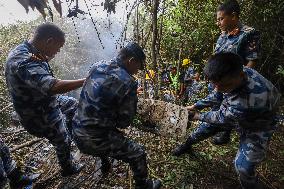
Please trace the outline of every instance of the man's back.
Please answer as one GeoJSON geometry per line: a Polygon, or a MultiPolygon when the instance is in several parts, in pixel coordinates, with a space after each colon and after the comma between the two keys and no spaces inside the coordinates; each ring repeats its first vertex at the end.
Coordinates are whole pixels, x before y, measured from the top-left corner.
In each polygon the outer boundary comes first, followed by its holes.
{"type": "Polygon", "coordinates": [[[136,94],[137,85],[133,77],[131,77],[123,67],[121,62],[118,58],[110,61],[102,61],[93,65],[91,69],[88,77],[83,87],[80,97],[78,109],[74,118],[74,128],[80,128],[103,129],[111,127],[111,128],[128,126],[130,121],[135,114],[136,110],[137,97],[136,94]]]}
{"type": "Polygon", "coordinates": [[[278,106],[279,105],[280,95],[278,91],[273,84],[261,75],[256,71],[248,68],[244,68],[244,72],[247,74],[247,79],[242,87],[238,88],[233,91],[229,93],[225,94],[224,99],[220,108],[221,111],[225,112],[223,115],[228,118],[235,118],[236,120],[242,128],[252,130],[261,130],[272,129],[275,123],[275,117],[278,106]]]}

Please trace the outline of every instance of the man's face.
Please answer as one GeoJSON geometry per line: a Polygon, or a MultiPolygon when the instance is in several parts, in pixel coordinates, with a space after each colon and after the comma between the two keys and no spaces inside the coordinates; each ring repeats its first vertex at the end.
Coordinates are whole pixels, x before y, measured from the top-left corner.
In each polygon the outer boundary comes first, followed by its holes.
{"type": "Polygon", "coordinates": [[[57,40],[56,40],[53,38],[49,38],[46,42],[45,49],[45,53],[44,51],[45,55],[49,58],[47,59],[52,59],[59,51],[60,53],[60,50],[63,46],[65,42],[65,39],[57,40]]]}
{"type": "Polygon", "coordinates": [[[230,31],[235,22],[235,17],[236,16],[227,14],[223,11],[218,11],[217,14],[217,19],[216,23],[218,27],[219,27],[221,31],[230,31]]]}
{"type": "Polygon", "coordinates": [[[133,57],[132,57],[127,61],[126,66],[126,68],[131,75],[137,74],[138,72],[138,70],[142,70],[143,68],[143,63],[142,61],[137,59],[133,57]]]}
{"type": "Polygon", "coordinates": [[[210,81],[214,86],[217,91],[223,93],[228,93],[239,87],[241,85],[244,78],[245,77],[243,72],[240,73],[240,74],[234,77],[228,76],[227,76],[220,80],[222,81],[214,82],[216,81],[210,81]]]}

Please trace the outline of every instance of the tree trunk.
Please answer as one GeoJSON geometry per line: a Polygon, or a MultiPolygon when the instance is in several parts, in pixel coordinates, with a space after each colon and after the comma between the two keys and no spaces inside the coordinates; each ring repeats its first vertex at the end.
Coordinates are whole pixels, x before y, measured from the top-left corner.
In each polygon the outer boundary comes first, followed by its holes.
{"type": "MultiPolygon", "coordinates": [[[[159,4],[159,0],[153,0],[152,24],[152,47],[151,45],[152,57],[153,69],[155,72],[156,73],[154,79],[154,84],[157,84],[157,75],[158,71],[157,66],[157,37],[158,33],[157,18],[158,8],[159,4]]],[[[157,96],[158,87],[154,87],[156,88],[154,96],[155,99],[157,96]]]]}

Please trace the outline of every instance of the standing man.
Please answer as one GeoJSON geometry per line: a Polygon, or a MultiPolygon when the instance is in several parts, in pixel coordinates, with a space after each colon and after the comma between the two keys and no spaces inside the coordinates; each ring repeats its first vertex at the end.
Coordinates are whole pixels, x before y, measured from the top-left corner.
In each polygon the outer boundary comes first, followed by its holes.
{"type": "Polygon", "coordinates": [[[65,35],[63,31],[54,24],[46,23],[38,26],[35,31],[32,38],[28,41],[24,42],[11,51],[8,56],[5,69],[6,80],[15,110],[19,116],[22,126],[31,134],[38,137],[43,137],[48,139],[50,143],[54,145],[57,155],[59,163],[62,169],[61,176],[68,176],[80,172],[82,165],[73,163],[70,151],[71,140],[68,131],[68,126],[70,130],[71,121],[77,106],[77,101],[73,98],[65,96],[59,96],[56,94],[62,94],[81,87],[85,79],[73,80],[62,80],[55,78],[50,67],[48,62],[58,53],[65,42],[65,35]]]}
{"type": "Polygon", "coordinates": [[[159,189],[162,183],[158,180],[153,180],[147,179],[148,175],[146,157],[146,153],[142,146],[125,137],[120,129],[125,129],[130,125],[136,112],[137,104],[137,84],[132,76],[137,73],[139,69],[143,69],[145,60],[145,54],[139,45],[135,43],[129,43],[119,51],[118,55],[115,59],[108,61],[102,61],[94,64],[91,69],[82,90],[77,111],[74,117],[73,123],[74,138],[81,152],[91,155],[100,157],[102,160],[102,173],[107,174],[111,167],[108,157],[111,157],[129,163],[132,170],[136,189],[159,189]]]}
{"type": "MultiPolygon", "coordinates": [[[[179,146],[173,151],[173,155],[178,156],[192,151],[191,146],[212,136],[218,132],[235,129],[240,134],[240,145],[235,160],[235,168],[239,176],[240,182],[243,189],[258,189],[262,188],[261,184],[258,179],[255,172],[257,166],[264,160],[268,147],[269,142],[276,127],[276,114],[279,104],[280,98],[280,94],[273,84],[253,69],[243,67],[243,59],[239,56],[233,53],[219,53],[210,58],[204,69],[204,74],[215,86],[215,92],[219,92],[223,94],[224,98],[219,109],[201,113],[196,112],[191,112],[193,120],[197,120],[201,121],[198,127],[188,138],[185,143],[179,146]]],[[[201,110],[204,107],[197,102],[194,109],[201,110]]],[[[194,108],[188,107],[188,109],[192,111],[194,108]]]]}
{"type": "MultiPolygon", "coordinates": [[[[251,27],[244,25],[240,22],[240,6],[236,0],[228,0],[218,6],[217,13],[217,20],[216,25],[221,29],[221,34],[218,38],[214,53],[227,52],[232,52],[237,54],[243,58],[244,62],[244,66],[252,68],[256,68],[257,61],[259,58],[259,43],[260,35],[258,31],[251,27]]],[[[230,141],[230,130],[219,133],[214,137],[213,142],[218,145],[225,144],[230,141]]],[[[215,87],[211,85],[209,93],[215,87]]],[[[222,100],[222,96],[220,96],[220,104],[222,100]]]]}

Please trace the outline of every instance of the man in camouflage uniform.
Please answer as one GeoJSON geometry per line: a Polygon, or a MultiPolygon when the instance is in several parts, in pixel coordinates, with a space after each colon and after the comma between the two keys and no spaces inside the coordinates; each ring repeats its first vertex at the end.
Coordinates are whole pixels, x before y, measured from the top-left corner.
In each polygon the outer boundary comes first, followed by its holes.
{"type": "Polygon", "coordinates": [[[74,138],[80,151],[87,154],[100,157],[102,160],[102,173],[107,174],[111,167],[108,157],[111,157],[129,163],[134,175],[135,185],[135,189],[159,189],[161,184],[159,180],[151,180],[147,179],[148,174],[147,170],[146,153],[142,146],[127,138],[123,134],[119,129],[124,129],[128,127],[136,114],[137,102],[137,84],[132,76],[140,69],[142,69],[145,59],[145,54],[139,45],[135,43],[130,43],[121,49],[118,55],[115,59],[108,61],[102,61],[94,64],[91,69],[81,92],[78,108],[73,120],[73,124],[74,138]]]}
{"type": "MultiPolygon", "coordinates": [[[[214,93],[219,92],[223,93],[224,98],[218,110],[201,113],[196,112],[192,113],[191,120],[200,120],[201,122],[197,129],[192,133],[185,143],[179,146],[173,151],[173,155],[179,156],[185,153],[190,153],[192,145],[204,140],[218,132],[230,129],[236,129],[240,136],[240,143],[238,152],[235,159],[235,167],[240,179],[241,186],[245,189],[257,189],[261,187],[255,174],[256,167],[264,159],[268,146],[270,140],[276,126],[276,113],[280,97],[278,91],[271,82],[254,70],[243,66],[243,60],[237,55],[233,53],[219,53],[210,58],[203,72],[215,86],[214,93]]],[[[195,106],[188,109],[190,110],[200,110],[209,105],[202,102],[196,102],[195,106]]],[[[215,97],[213,93],[209,102],[214,102],[215,97]]]]}
{"type": "Polygon", "coordinates": [[[31,185],[34,180],[39,176],[39,174],[35,174],[30,176],[25,176],[22,172],[18,166],[17,168],[16,162],[11,158],[9,149],[7,145],[6,146],[4,142],[0,137],[0,189],[4,188],[7,183],[7,179],[9,179],[10,183],[10,188],[12,189],[21,188],[25,186],[31,185]]]}
{"type": "MultiPolygon", "coordinates": [[[[258,31],[251,27],[242,24],[239,19],[240,11],[239,3],[235,0],[227,0],[218,7],[217,12],[217,26],[221,29],[221,34],[218,39],[216,45],[214,53],[227,52],[232,52],[237,54],[244,59],[244,65],[253,69],[256,65],[257,59],[259,59],[259,43],[260,35],[258,31]]],[[[218,145],[225,144],[230,141],[230,130],[219,133],[214,137],[213,142],[218,145]]],[[[215,86],[209,85],[209,94],[214,88],[215,86]]],[[[218,95],[220,104],[223,98],[221,94],[218,95]]],[[[213,107],[218,109],[218,104],[217,107],[213,107]]]]}
{"type": "Polygon", "coordinates": [[[71,139],[67,127],[71,128],[72,118],[75,112],[77,105],[77,101],[73,98],[65,96],[57,96],[57,94],[62,94],[81,87],[85,79],[73,80],[59,80],[54,77],[48,62],[51,60],[65,43],[65,33],[59,28],[52,24],[46,23],[37,27],[32,38],[28,41],[24,42],[11,51],[8,56],[5,69],[5,74],[7,83],[14,107],[20,119],[21,124],[29,133],[38,137],[43,137],[48,139],[50,143],[54,145],[62,171],[62,176],[68,176],[78,172],[82,169],[82,165],[76,164],[72,161],[70,150],[71,139]]]}

